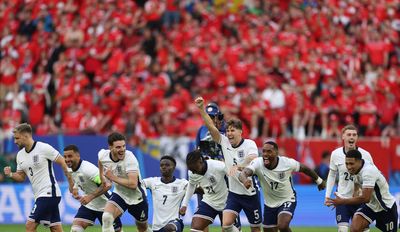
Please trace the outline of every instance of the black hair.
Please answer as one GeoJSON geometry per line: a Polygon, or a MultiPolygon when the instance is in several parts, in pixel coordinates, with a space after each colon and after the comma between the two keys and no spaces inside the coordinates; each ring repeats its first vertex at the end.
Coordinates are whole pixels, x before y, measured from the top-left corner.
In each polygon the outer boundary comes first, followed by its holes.
{"type": "Polygon", "coordinates": [[[123,140],[124,141],[126,140],[125,136],[117,132],[115,132],[111,133],[108,137],[108,143],[111,147],[115,141],[119,141],[123,140]]]}
{"type": "Polygon", "coordinates": [[[168,155],[165,155],[161,157],[160,160],[161,163],[161,160],[165,159],[168,160],[172,161],[176,167],[176,161],[173,157],[168,155]]]}
{"type": "Polygon", "coordinates": [[[72,145],[66,145],[68,146],[64,147],[63,151],[67,151],[72,150],[74,152],[79,153],[79,149],[76,145],[70,144],[72,145]]]}
{"type": "Polygon", "coordinates": [[[273,141],[268,141],[263,144],[268,144],[273,146],[276,151],[280,150],[279,149],[278,145],[276,145],[278,144],[273,141]]]}
{"type": "Polygon", "coordinates": [[[186,158],[186,163],[187,165],[195,162],[198,161],[198,160],[203,158],[201,153],[199,149],[189,152],[186,158]]]}
{"type": "Polygon", "coordinates": [[[361,160],[362,159],[362,155],[361,154],[358,150],[354,149],[349,151],[346,153],[346,158],[354,158],[358,160],[361,160]]]}

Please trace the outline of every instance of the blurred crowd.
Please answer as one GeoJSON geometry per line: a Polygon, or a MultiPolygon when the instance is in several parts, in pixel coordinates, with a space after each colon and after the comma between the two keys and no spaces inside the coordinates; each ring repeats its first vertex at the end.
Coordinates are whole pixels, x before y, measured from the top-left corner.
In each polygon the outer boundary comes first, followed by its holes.
{"type": "Polygon", "coordinates": [[[226,118],[239,117],[244,123],[245,137],[258,138],[283,136],[299,138],[312,137],[333,138],[339,136],[342,125],[353,123],[359,127],[361,136],[400,136],[400,39],[400,3],[396,0],[291,0],[181,0],[16,0],[0,2],[0,60],[0,136],[9,136],[13,127],[23,121],[29,122],[38,135],[61,133],[68,134],[101,134],[115,130],[126,133],[133,145],[146,138],[186,136],[193,138],[202,122],[193,103],[193,98],[201,94],[208,102],[212,101],[219,104],[226,118]]]}

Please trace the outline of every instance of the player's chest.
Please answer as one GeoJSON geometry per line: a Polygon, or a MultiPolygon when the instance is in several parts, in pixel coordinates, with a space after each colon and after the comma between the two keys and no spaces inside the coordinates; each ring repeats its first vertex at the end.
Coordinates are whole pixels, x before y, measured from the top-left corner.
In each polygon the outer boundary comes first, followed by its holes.
{"type": "Polygon", "coordinates": [[[160,183],[155,185],[152,190],[153,194],[157,195],[155,196],[172,195],[176,195],[183,194],[185,193],[185,189],[183,187],[176,184],[164,184],[160,183]]]}
{"type": "Polygon", "coordinates": [[[289,170],[282,170],[266,171],[265,168],[262,172],[262,174],[264,178],[267,182],[279,182],[281,183],[289,181],[291,177],[292,172],[289,170]]]}
{"type": "Polygon", "coordinates": [[[227,148],[226,151],[228,152],[224,153],[225,160],[231,164],[232,165],[237,165],[243,163],[245,159],[246,154],[244,149],[239,149],[227,148]]]}
{"type": "Polygon", "coordinates": [[[114,163],[116,162],[110,161],[104,161],[102,164],[105,169],[109,169],[112,170],[113,174],[118,176],[122,176],[122,175],[126,174],[126,167],[124,163],[122,162],[114,163]]]}
{"type": "Polygon", "coordinates": [[[32,153],[30,154],[25,155],[19,160],[19,164],[18,164],[23,170],[32,169],[39,169],[45,166],[49,166],[50,161],[41,156],[37,153],[32,153]]]}

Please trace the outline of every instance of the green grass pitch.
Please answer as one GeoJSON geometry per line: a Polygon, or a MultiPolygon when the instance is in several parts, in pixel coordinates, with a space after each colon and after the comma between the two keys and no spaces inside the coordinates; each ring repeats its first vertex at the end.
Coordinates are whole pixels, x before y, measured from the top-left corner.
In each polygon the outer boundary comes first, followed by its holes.
{"type": "MultiPolygon", "coordinates": [[[[295,232],[336,232],[338,228],[332,227],[292,227],[292,231],[295,232]]],[[[9,232],[21,232],[25,229],[24,225],[0,225],[0,231],[9,232]]],[[[84,231],[89,232],[101,232],[101,227],[96,225],[88,228],[84,231]]],[[[131,226],[125,226],[124,228],[124,232],[132,232],[137,231],[135,227],[131,226]]],[[[42,226],[38,226],[37,232],[45,232],[50,231],[50,230],[42,226]]],[[[212,227],[211,226],[210,232],[219,232],[221,231],[220,227],[214,227],[216,226],[212,227]]],[[[64,232],[69,232],[70,230],[70,225],[64,225],[63,228],[64,228],[64,232]]],[[[247,227],[243,227],[243,232],[249,232],[251,228],[247,227]]],[[[369,231],[374,232],[378,232],[379,230],[375,228],[373,228],[369,231]]],[[[189,232],[188,226],[186,226],[184,230],[184,232],[189,232]]]]}

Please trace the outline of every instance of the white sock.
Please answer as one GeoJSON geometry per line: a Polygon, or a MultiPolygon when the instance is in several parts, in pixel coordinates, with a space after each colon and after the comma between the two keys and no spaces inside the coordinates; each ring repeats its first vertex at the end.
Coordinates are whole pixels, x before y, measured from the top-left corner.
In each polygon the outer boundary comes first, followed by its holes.
{"type": "Polygon", "coordinates": [[[232,225],[228,225],[230,226],[223,226],[223,232],[239,232],[239,230],[236,226],[232,225]]]}
{"type": "Polygon", "coordinates": [[[346,225],[339,225],[338,228],[338,232],[348,232],[349,227],[346,225]]]}
{"type": "Polygon", "coordinates": [[[70,232],[82,232],[85,230],[79,225],[72,225],[70,232]]]}
{"type": "Polygon", "coordinates": [[[115,232],[113,226],[114,218],[112,214],[108,212],[104,212],[102,216],[102,224],[103,222],[102,228],[102,232],[115,232]]]}

